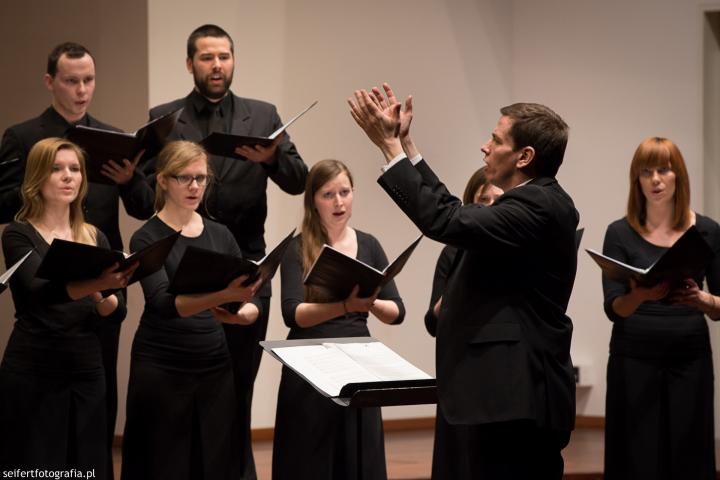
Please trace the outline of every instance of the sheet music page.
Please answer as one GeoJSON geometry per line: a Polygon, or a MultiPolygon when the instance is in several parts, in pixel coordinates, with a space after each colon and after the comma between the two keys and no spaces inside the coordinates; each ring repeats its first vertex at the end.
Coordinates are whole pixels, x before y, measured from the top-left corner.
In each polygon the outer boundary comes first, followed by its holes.
{"type": "Polygon", "coordinates": [[[272,348],[273,352],[285,363],[303,376],[312,384],[332,397],[337,397],[345,384],[357,382],[370,382],[383,380],[365,369],[341,350],[337,348],[339,344],[315,345],[272,348]]]}
{"type": "Polygon", "coordinates": [[[591,257],[597,262],[600,267],[607,266],[608,268],[612,268],[612,265],[616,265],[636,273],[644,275],[648,273],[654,264],[649,267],[644,269],[620,262],[620,261],[602,254],[602,253],[597,251],[593,249],[588,248],[586,250],[591,257]]]}
{"type": "Polygon", "coordinates": [[[6,272],[0,275],[0,284],[6,284],[15,271],[19,268],[22,264],[33,251],[32,249],[26,253],[22,258],[9,268],[8,268],[6,272]]]}
{"type": "Polygon", "coordinates": [[[313,107],[319,102],[316,99],[312,104],[302,111],[296,115],[283,125],[275,131],[268,137],[270,140],[274,140],[277,136],[285,130],[293,123],[313,107]]]}
{"type": "Polygon", "coordinates": [[[344,352],[349,357],[375,376],[384,381],[395,380],[407,380],[430,379],[434,378],[413,365],[381,342],[368,342],[366,343],[344,343],[332,344],[337,348],[344,352]]]}
{"type": "Polygon", "coordinates": [[[98,132],[102,132],[107,134],[128,137],[132,138],[135,137],[135,133],[121,132],[117,132],[113,130],[109,130],[101,128],[94,127],[83,125],[75,125],[74,129],[75,128],[83,130],[86,130],[98,132]]]}

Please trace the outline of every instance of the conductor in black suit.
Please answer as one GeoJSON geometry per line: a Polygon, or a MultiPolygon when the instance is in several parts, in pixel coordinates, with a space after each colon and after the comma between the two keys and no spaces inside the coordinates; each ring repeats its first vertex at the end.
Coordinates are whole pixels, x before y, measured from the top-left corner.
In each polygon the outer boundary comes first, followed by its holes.
{"type": "Polygon", "coordinates": [[[419,154],[409,134],[413,100],[409,96],[402,111],[389,86],[385,85],[385,92],[358,90],[350,101],[352,116],[381,150],[389,164],[378,182],[426,236],[460,249],[449,276],[438,321],[436,363],[439,407],[450,424],[468,425],[468,478],[507,479],[562,479],[563,467],[561,452],[569,440],[575,417],[575,390],[570,353],[572,322],[565,314],[576,274],[575,232],[579,217],[571,199],[554,178],[564,157],[568,131],[566,123],[553,110],[538,104],[520,103],[501,108],[501,117],[484,147],[487,179],[505,192],[492,206],[464,205],[446,189],[419,154]],[[488,270],[494,275],[481,275],[488,270]]]}
{"type": "MultiPolygon", "coordinates": [[[[184,108],[169,139],[199,142],[212,131],[245,136],[266,137],[283,124],[274,105],[262,101],[235,96],[229,89],[233,79],[234,63],[233,41],[226,31],[215,25],[203,25],[194,30],[188,38],[186,64],[188,72],[193,75],[195,87],[188,96],[151,109],[150,120],[180,108],[184,108]]],[[[256,260],[265,256],[264,225],[267,214],[267,201],[266,190],[269,178],[287,193],[294,195],[303,193],[308,169],[287,134],[278,137],[270,147],[244,146],[237,150],[246,160],[211,156],[210,161],[216,180],[208,192],[206,207],[201,213],[227,226],[234,236],[245,258],[256,260]]],[[[227,341],[232,356],[243,448],[244,466],[244,479],[255,479],[255,470],[250,441],[250,419],[253,384],[258,371],[262,351],[258,343],[266,338],[271,292],[269,283],[259,293],[263,307],[256,322],[251,326],[224,325],[227,341]]]]}
{"type": "MultiPolygon", "coordinates": [[[[64,137],[75,124],[115,131],[119,130],[96,119],[87,113],[95,88],[95,64],[91,54],[84,46],[67,41],[55,47],[48,56],[47,69],[43,79],[46,87],[52,95],[51,105],[39,116],[8,128],[4,133],[0,147],[0,223],[9,223],[21,207],[20,186],[23,180],[27,155],[34,144],[40,140],[51,137],[64,137]]],[[[139,219],[149,218],[153,213],[154,192],[140,172],[135,169],[140,156],[133,159],[119,159],[107,162],[102,168],[102,173],[114,181],[114,185],[90,183],[83,208],[86,221],[100,229],[106,236],[112,249],[123,250],[119,226],[119,201],[122,200],[127,213],[139,219]]],[[[117,408],[117,378],[116,369],[120,328],[119,322],[99,322],[97,333],[101,343],[106,377],[107,414],[108,422],[108,448],[112,448],[117,408]]],[[[112,468],[110,455],[108,468],[112,468]]]]}

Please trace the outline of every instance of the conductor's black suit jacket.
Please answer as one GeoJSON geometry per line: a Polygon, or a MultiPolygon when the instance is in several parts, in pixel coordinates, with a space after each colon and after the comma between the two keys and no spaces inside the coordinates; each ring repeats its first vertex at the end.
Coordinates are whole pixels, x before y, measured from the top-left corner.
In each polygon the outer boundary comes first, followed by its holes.
{"type": "MultiPolygon", "coordinates": [[[[207,209],[211,217],[227,226],[236,238],[244,256],[253,259],[261,258],[265,253],[264,225],[267,214],[267,202],[266,193],[268,177],[284,191],[291,194],[299,194],[304,191],[307,168],[294,145],[286,135],[279,144],[276,153],[276,161],[271,165],[211,155],[211,164],[217,180],[207,192],[207,209]]],[[[283,125],[275,107],[269,103],[232,95],[233,107],[231,133],[245,136],[266,137],[283,125]]],[[[184,108],[168,140],[186,140],[200,142],[203,136],[198,126],[195,110],[190,96],[150,109],[150,120],[154,119],[178,109],[184,108]]]]}
{"type": "MultiPolygon", "coordinates": [[[[27,155],[34,144],[43,139],[51,137],[64,137],[72,126],[50,106],[39,116],[11,127],[5,131],[0,148],[0,223],[9,223],[22,205],[19,189],[24,177],[27,155]]],[[[119,226],[119,198],[123,201],[127,213],[138,219],[147,219],[154,214],[154,192],[140,172],[136,171],[132,179],[126,185],[110,185],[98,183],[90,183],[84,205],[85,220],[99,228],[108,238],[111,248],[119,250],[123,249],[119,226]]],[[[90,127],[116,131],[120,130],[97,120],[88,114],[79,123],[90,127]]]]}
{"type": "Polygon", "coordinates": [[[538,427],[566,431],[573,430],[575,414],[575,388],[570,353],[572,323],[565,313],[573,286],[576,270],[575,232],[579,217],[571,199],[554,178],[536,178],[503,194],[490,208],[475,204],[465,206],[448,192],[423,159],[415,167],[405,158],[381,176],[378,182],[427,237],[460,248],[449,276],[438,321],[436,367],[440,409],[451,424],[482,424],[524,419],[534,421],[538,427]]]}

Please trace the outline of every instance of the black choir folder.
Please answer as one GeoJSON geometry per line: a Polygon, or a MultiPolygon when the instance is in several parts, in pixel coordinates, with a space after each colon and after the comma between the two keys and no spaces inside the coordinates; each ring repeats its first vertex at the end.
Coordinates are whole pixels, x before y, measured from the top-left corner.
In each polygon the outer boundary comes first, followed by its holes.
{"type": "Polygon", "coordinates": [[[39,278],[67,282],[92,279],[97,277],[106,269],[117,262],[120,270],[126,269],[136,262],[140,263],[129,280],[128,285],[156,272],[163,266],[166,258],[181,233],[176,232],[130,255],[126,255],[122,252],[80,243],[57,239],[53,240],[48,251],[35,274],[39,278]]]}
{"type": "Polygon", "coordinates": [[[16,270],[19,268],[32,252],[34,250],[30,250],[19,260],[9,268],[0,276],[0,293],[4,292],[7,289],[9,280],[16,270]]]}
{"type": "Polygon", "coordinates": [[[427,403],[436,403],[436,380],[432,377],[409,362],[384,344],[371,337],[351,337],[347,338],[333,338],[275,341],[260,341],[264,350],[311,384],[319,393],[340,405],[360,407],[371,406],[409,405],[427,403]]]}
{"type": "Polygon", "coordinates": [[[291,119],[267,137],[244,136],[218,132],[214,132],[203,139],[200,143],[210,154],[214,155],[244,159],[244,157],[235,151],[237,147],[259,145],[265,147],[270,146],[277,137],[283,132],[293,123],[319,102],[316,100],[309,106],[291,119]]]}
{"type": "Polygon", "coordinates": [[[181,108],[162,116],[146,124],[133,133],[118,132],[80,125],[75,126],[67,133],[67,139],[77,144],[87,152],[88,156],[86,167],[89,182],[115,185],[112,180],[101,174],[101,166],[111,159],[118,163],[125,159],[132,160],[137,153],[144,149],[145,151],[141,160],[155,157],[167,142],[167,138],[172,131],[182,111],[181,108]]]}
{"type": "Polygon", "coordinates": [[[628,265],[591,249],[585,249],[608,278],[620,282],[628,283],[630,278],[634,278],[640,286],[650,287],[665,281],[670,282],[671,286],[681,285],[685,279],[695,277],[703,272],[714,255],[713,251],[695,226],[691,226],[662,256],[649,267],[644,269],[628,265]]]}
{"type": "MultiPolygon", "coordinates": [[[[261,260],[256,261],[191,246],[186,249],[168,288],[168,292],[174,294],[189,294],[208,293],[222,290],[234,279],[243,275],[250,276],[242,285],[248,286],[262,277],[262,284],[273,277],[281,261],[285,251],[292,240],[295,229],[261,260]]],[[[240,303],[231,303],[223,307],[235,314],[240,307],[240,303]]]]}
{"type": "Polygon", "coordinates": [[[304,284],[314,288],[318,296],[327,302],[344,300],[348,297],[355,286],[359,286],[358,296],[362,298],[370,296],[378,287],[382,287],[394,278],[401,271],[423,236],[420,235],[392,262],[382,271],[376,269],[325,244],[304,280],[304,284]]]}

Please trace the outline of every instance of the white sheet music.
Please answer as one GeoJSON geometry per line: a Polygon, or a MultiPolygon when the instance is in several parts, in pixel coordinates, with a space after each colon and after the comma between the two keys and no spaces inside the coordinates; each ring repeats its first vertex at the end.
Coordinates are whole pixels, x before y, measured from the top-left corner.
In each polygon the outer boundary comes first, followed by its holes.
{"type": "Polygon", "coordinates": [[[333,344],[351,358],[379,379],[384,381],[393,380],[431,379],[432,377],[410,363],[387,346],[380,342],[370,342],[366,343],[361,343],[333,344]]]}
{"type": "Polygon", "coordinates": [[[284,131],[293,123],[313,107],[319,102],[316,99],[312,104],[292,118],[287,122],[271,134],[268,138],[274,140],[278,135],[284,131]]]}
{"type": "Polygon", "coordinates": [[[349,383],[395,380],[429,379],[433,378],[411,364],[380,342],[370,342],[366,343],[350,343],[346,344],[328,343],[317,345],[273,348],[273,352],[277,355],[289,366],[303,376],[310,382],[330,396],[337,397],[343,386],[349,383]]]}
{"type": "Polygon", "coordinates": [[[6,272],[0,275],[0,284],[5,285],[13,274],[22,264],[34,250],[30,250],[19,260],[15,264],[8,268],[6,272]]]}

